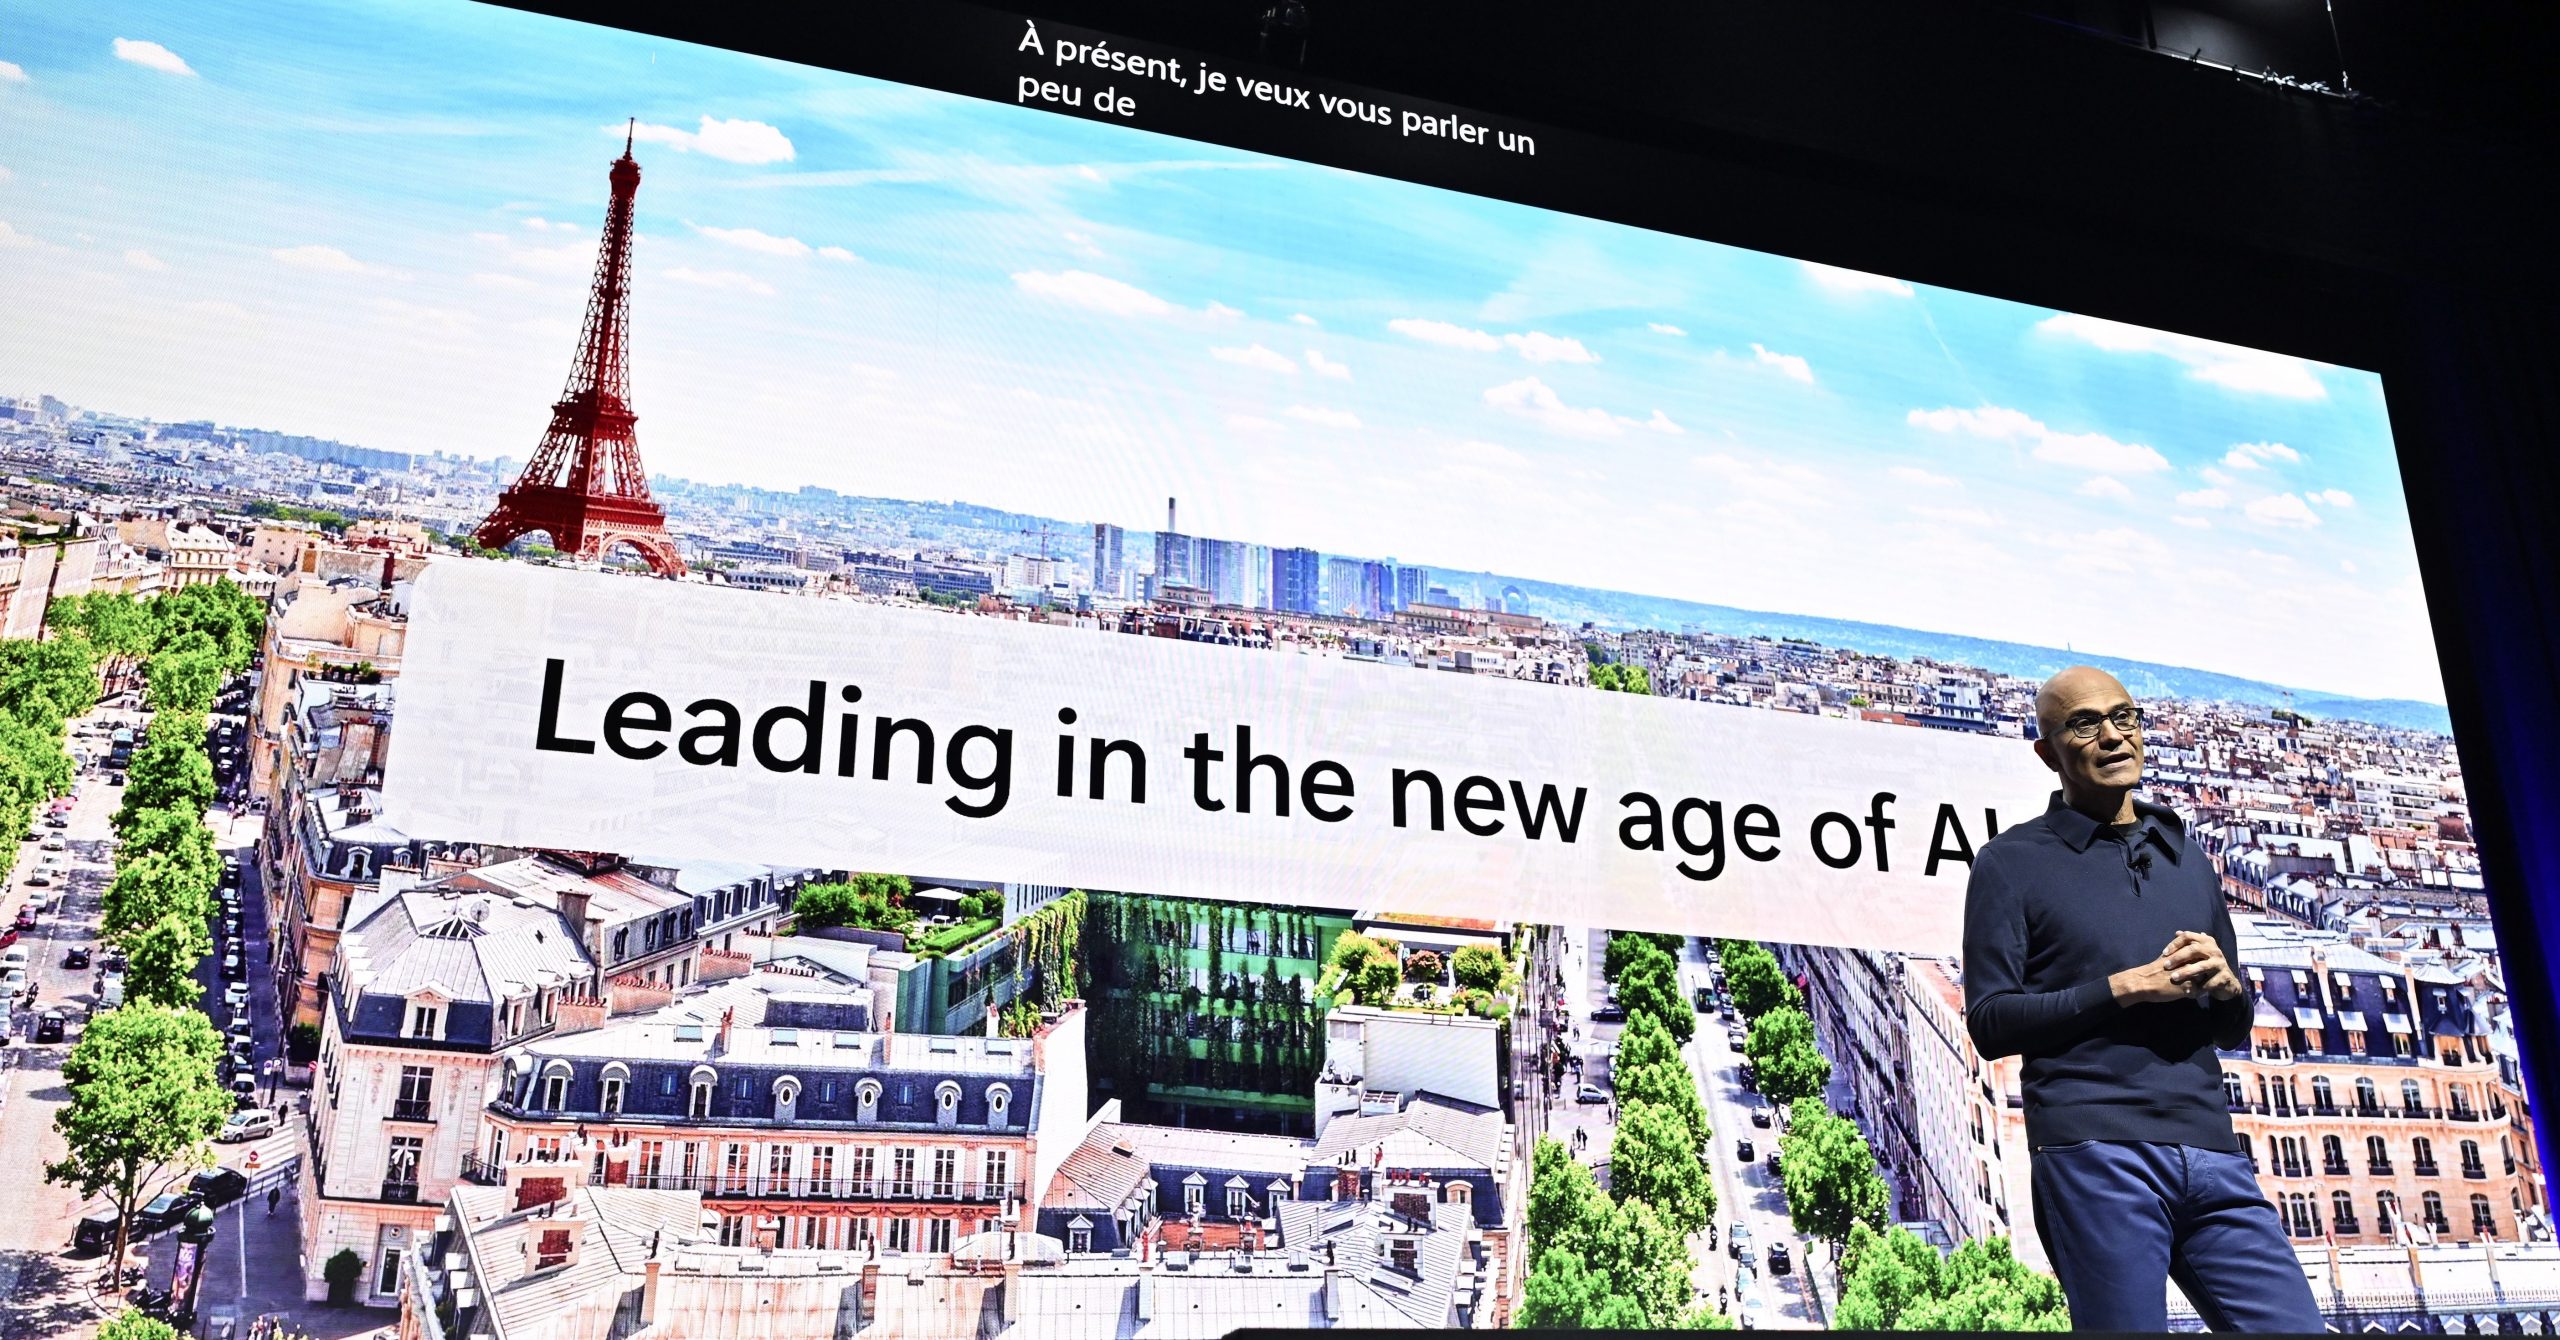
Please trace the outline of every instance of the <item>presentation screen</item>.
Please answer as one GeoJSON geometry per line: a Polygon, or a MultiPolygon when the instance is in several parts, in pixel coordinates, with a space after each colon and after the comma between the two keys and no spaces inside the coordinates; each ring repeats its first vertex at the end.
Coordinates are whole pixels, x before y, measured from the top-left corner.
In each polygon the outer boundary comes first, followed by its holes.
{"type": "MultiPolygon", "coordinates": [[[[104,609],[221,582],[254,600],[255,651],[212,712],[241,731],[218,801],[250,868],[277,1022],[310,1026],[299,1252],[255,1265],[324,1298],[336,1253],[361,1262],[352,1297],[451,1327],[525,1308],[495,1250],[531,1168],[638,1255],[540,1296],[606,1332],[625,1290],[711,1331],[744,1272],[817,1334],[1212,1335],[1246,1325],[2025,1326],[2063,1321],[2030,1204],[2018,1061],[1982,1055],[1965,1028],[1964,897],[1983,844],[2060,802],[2037,739],[2038,685],[2072,665],[2110,672],[2137,707],[2141,783],[2218,875],[2254,1008],[2248,1044],[2222,1052],[2229,1113],[2325,1310],[2344,1329],[2560,1307],[2560,1279],[2510,1008],[2378,374],[1719,243],[1707,203],[1685,236],[1498,198],[1590,143],[1485,114],[987,12],[921,8],[810,65],[477,4],[0,6],[0,400],[13,638],[105,627],[104,609]],[[435,1129],[404,1130],[417,1047],[438,1064],[435,1129]]],[[[121,667],[139,710],[166,716],[184,693],[157,658],[121,667]]]]}

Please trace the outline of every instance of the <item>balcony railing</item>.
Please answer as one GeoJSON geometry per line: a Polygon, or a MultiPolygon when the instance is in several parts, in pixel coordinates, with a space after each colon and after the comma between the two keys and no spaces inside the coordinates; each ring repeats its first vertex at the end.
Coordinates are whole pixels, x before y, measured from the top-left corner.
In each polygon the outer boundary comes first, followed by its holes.
{"type": "Polygon", "coordinates": [[[2379,1176],[2392,1174],[2393,1166],[2389,1160],[2371,1160],[2368,1165],[2369,1174],[2379,1176]]]}
{"type": "Polygon", "coordinates": [[[2350,1174],[2350,1167],[2344,1160],[2333,1160],[2323,1163],[2323,1174],[2327,1176],[2345,1176],[2350,1174]]]}
{"type": "Polygon", "coordinates": [[[391,1203],[413,1204],[418,1201],[420,1193],[419,1183],[413,1180],[385,1180],[381,1185],[381,1200],[391,1203]]]}
{"type": "Polygon", "coordinates": [[[2456,1106],[2447,1110],[2446,1115],[2449,1120],[2464,1122],[2478,1122],[2485,1119],[2481,1113],[2476,1110],[2460,1106],[2456,1106]]]}
{"type": "Polygon", "coordinates": [[[489,1162],[473,1155],[464,1155],[461,1166],[461,1180],[480,1185],[504,1185],[504,1170],[501,1165],[489,1162]]]}
{"type": "Polygon", "coordinates": [[[2361,1233],[2360,1221],[2352,1216],[2335,1218],[2332,1223],[2333,1232],[2341,1236],[2354,1236],[2361,1233]]]}
{"type": "Polygon", "coordinates": [[[2434,1177],[2439,1175],[2440,1169],[2438,1164],[2431,1161],[2413,1163],[2412,1168],[2413,1174],[2420,1177],[2434,1177]]]}
{"type": "Polygon", "coordinates": [[[433,1120],[430,1101],[426,1099],[395,1099],[390,1119],[401,1121],[418,1122],[429,1122],[433,1120]]]}
{"type": "Polygon", "coordinates": [[[2484,1180],[2489,1176],[2486,1167],[2482,1165],[2465,1165],[2462,1169],[2462,1176],[2468,1180],[2484,1180]]]}
{"type": "Polygon", "coordinates": [[[995,1203],[1023,1197],[1023,1183],[1019,1180],[989,1181],[877,1178],[865,1180],[803,1176],[769,1177],[756,1175],[643,1173],[632,1174],[630,1185],[640,1189],[700,1191],[706,1199],[773,1199],[811,1201],[885,1201],[995,1203]]]}

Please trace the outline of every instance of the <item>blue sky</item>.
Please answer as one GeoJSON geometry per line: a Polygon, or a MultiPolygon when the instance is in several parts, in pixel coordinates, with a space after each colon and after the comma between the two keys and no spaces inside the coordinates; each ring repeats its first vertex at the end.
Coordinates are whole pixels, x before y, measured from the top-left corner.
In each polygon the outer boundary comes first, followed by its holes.
{"type": "Polygon", "coordinates": [[[972,501],[1152,529],[1178,494],[1186,531],[2098,651],[2373,696],[2443,699],[2376,376],[1056,115],[470,5],[0,4],[0,284],[15,297],[0,338],[0,388],[128,412],[312,433],[380,447],[522,457],[538,439],[572,351],[621,125],[642,122],[632,373],[643,455],[654,470],[702,479],[972,501]]]}

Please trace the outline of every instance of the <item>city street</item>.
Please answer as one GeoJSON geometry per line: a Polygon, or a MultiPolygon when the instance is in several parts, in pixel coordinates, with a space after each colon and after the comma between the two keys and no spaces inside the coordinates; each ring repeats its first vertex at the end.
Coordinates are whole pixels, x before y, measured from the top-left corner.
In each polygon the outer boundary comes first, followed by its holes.
{"type": "MultiPolygon", "coordinates": [[[[75,1334],[101,1319],[91,1293],[103,1280],[104,1257],[69,1255],[74,1224],[103,1203],[82,1204],[68,1188],[44,1182],[41,1167],[65,1152],[51,1122],[68,1095],[59,1080],[60,1067],[98,996],[99,967],[64,967],[65,954],[77,945],[102,955],[97,935],[102,892],[114,873],[111,816],[123,797],[102,766],[82,770],[62,830],[37,820],[38,841],[24,843],[0,905],[0,917],[14,918],[21,906],[53,904],[22,937],[37,992],[32,1007],[15,1002],[9,1045],[0,1055],[0,1147],[34,1153],[0,1167],[0,1201],[13,1211],[0,1219],[0,1336],[75,1334]],[[60,1043],[32,1043],[35,1016],[50,1006],[65,1010],[70,1026],[60,1043]],[[64,851],[43,851],[47,838],[61,838],[64,851]]],[[[296,1260],[293,1168],[303,1139],[299,1123],[288,1119],[277,1133],[259,1141],[213,1146],[219,1164],[244,1171],[252,1187],[246,1198],[221,1208],[198,1309],[208,1320],[300,1308],[297,1270],[247,1269],[248,1259],[269,1263],[296,1260]],[[275,1216],[268,1218],[265,1193],[272,1185],[282,1192],[275,1216]]],[[[240,892],[243,976],[224,978],[221,958],[235,945],[221,913],[214,918],[214,950],[199,970],[204,1007],[219,1029],[232,1021],[222,995],[231,981],[245,981],[251,990],[252,1056],[261,1100],[292,1106],[299,1092],[277,1088],[270,1066],[285,1054],[269,967],[265,901],[249,849],[258,839],[261,819],[217,806],[206,816],[219,850],[243,862],[240,892]]],[[[140,724],[140,713],[109,710],[76,721],[70,747],[103,757],[108,730],[140,724]]],[[[323,1339],[378,1327],[381,1318],[350,1309],[342,1319],[316,1307],[296,1320],[323,1339]]],[[[175,1238],[165,1233],[137,1248],[155,1285],[166,1284],[175,1238]]]]}

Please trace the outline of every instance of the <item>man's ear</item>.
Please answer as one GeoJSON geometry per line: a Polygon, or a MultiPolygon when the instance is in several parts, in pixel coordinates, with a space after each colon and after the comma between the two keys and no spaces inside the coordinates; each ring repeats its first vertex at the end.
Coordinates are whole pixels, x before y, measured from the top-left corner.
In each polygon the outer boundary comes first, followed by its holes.
{"type": "Polygon", "coordinates": [[[2031,743],[2039,759],[2052,771],[2058,774],[2062,771],[2059,763],[2052,753],[2050,740],[2040,737],[2031,743]]]}

